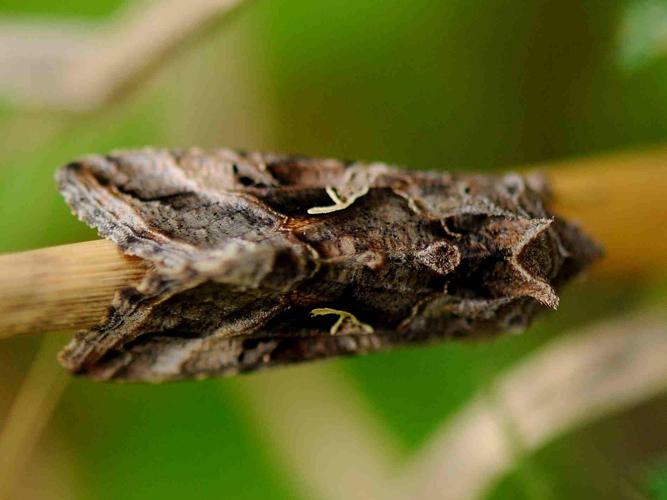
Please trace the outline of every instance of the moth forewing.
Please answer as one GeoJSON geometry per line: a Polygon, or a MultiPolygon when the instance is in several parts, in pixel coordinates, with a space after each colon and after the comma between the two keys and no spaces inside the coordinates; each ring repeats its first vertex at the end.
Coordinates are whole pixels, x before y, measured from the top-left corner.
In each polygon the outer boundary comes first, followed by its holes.
{"type": "Polygon", "coordinates": [[[385,165],[226,150],[186,150],[148,149],[90,156],[62,168],[57,175],[60,189],[74,213],[126,252],[151,262],[151,270],[138,287],[119,292],[104,323],[89,331],[80,332],[61,354],[61,362],[72,371],[105,380],[161,381],[225,375],[332,356],[367,353],[395,346],[525,328],[538,310],[557,303],[556,289],[599,255],[599,248],[574,226],[547,211],[544,190],[535,190],[519,175],[492,176],[411,171],[385,165]]]}

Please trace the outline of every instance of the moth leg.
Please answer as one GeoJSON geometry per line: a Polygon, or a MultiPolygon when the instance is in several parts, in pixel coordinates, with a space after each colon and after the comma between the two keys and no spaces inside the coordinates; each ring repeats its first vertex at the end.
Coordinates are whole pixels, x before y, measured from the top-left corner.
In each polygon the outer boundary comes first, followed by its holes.
{"type": "Polygon", "coordinates": [[[349,321],[352,329],[360,329],[363,334],[371,334],[375,331],[371,325],[361,322],[352,314],[346,311],[329,308],[316,308],[311,311],[311,316],[334,315],[338,315],[338,319],[330,329],[330,335],[336,335],[341,327],[343,326],[344,322],[349,321]]]}
{"type": "Polygon", "coordinates": [[[334,203],[334,205],[328,206],[313,207],[307,210],[307,214],[325,214],[346,209],[354,203],[359,198],[367,194],[369,190],[369,186],[367,185],[359,191],[351,194],[344,199],[341,198],[335,188],[331,186],[326,186],[325,190],[334,203]]]}

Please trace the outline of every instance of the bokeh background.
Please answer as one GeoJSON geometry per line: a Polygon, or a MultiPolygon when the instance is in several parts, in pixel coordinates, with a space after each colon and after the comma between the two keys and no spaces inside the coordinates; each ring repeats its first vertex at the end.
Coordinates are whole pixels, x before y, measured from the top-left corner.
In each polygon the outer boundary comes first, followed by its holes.
{"type": "MultiPolygon", "coordinates": [[[[36,104],[19,92],[0,93],[0,252],[11,252],[91,239],[96,235],[72,217],[54,188],[54,168],[84,154],[146,145],[228,147],[385,161],[417,168],[495,171],[521,165],[659,144],[667,141],[667,2],[651,0],[488,0],[383,0],[254,0],[244,4],[187,43],[140,82],[97,109],[83,113],[36,104]]],[[[381,444],[378,455],[395,465],[396,473],[428,444],[434,433],[478,396],[490,392],[499,375],[553,341],[591,325],[664,304],[667,292],[665,274],[596,271],[564,292],[559,312],[543,316],[524,334],[482,343],[448,343],[426,349],[411,349],[236,378],[155,386],[107,385],[66,377],[43,414],[43,428],[21,442],[20,462],[9,463],[12,487],[3,492],[9,498],[61,499],[244,498],[306,499],[324,495],[318,484],[340,484],[340,498],[365,497],[363,482],[379,475],[371,465],[339,453],[341,447],[353,450],[365,439],[381,444]],[[319,430],[332,429],[336,437],[308,433],[313,420],[319,430]]],[[[664,393],[573,427],[536,449],[522,454],[520,443],[511,465],[484,492],[485,498],[667,498],[667,397],[664,393]]],[[[67,334],[56,333],[0,341],[0,427],[21,390],[35,391],[62,375],[50,354],[66,341],[67,334]],[[35,375],[35,357],[45,369],[35,375]],[[36,377],[25,389],[26,372],[36,377]]],[[[137,2],[114,0],[0,0],[0,19],[81,24],[110,22],[137,2]]],[[[484,448],[483,438],[470,442],[470,449],[484,448]]]]}

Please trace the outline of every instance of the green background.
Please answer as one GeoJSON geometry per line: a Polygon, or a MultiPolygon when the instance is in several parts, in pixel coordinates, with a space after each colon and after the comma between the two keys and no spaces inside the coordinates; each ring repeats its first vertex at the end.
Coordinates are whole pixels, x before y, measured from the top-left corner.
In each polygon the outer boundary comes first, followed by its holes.
{"type": "MultiPolygon", "coordinates": [[[[639,2],[604,0],[579,1],[333,0],[253,0],[179,54],[137,91],[92,115],[79,116],[31,110],[8,99],[0,102],[0,251],[8,252],[94,238],[94,234],[71,216],[53,186],[54,168],[83,154],[144,145],[187,146],[225,146],[385,161],[418,168],[496,170],[518,165],[663,142],[667,136],[667,59],[646,49],[627,64],[623,27],[639,2]]],[[[305,498],[268,448],[255,421],[250,420],[236,379],[152,386],[101,385],[78,379],[71,382],[38,447],[57,446],[67,467],[49,472],[55,479],[23,488],[35,498],[117,499],[174,498],[305,498]]],[[[331,369],[344,372],[364,395],[372,412],[397,436],[406,459],[447,418],[505,368],[550,339],[580,325],[632,310],[640,303],[664,301],[664,285],[627,277],[613,281],[575,283],[565,291],[559,312],[540,319],[525,335],[479,344],[452,344],[331,362],[331,369]]],[[[491,498],[627,498],[630,492],[666,498],[667,402],[664,395],[634,409],[574,431],[522,460],[492,489],[491,498]]],[[[0,13],[104,20],[129,1],[94,1],[0,0],[0,13]]],[[[39,342],[30,337],[3,341],[0,346],[0,415],[4,414],[39,342]]],[[[38,460],[29,464],[29,474],[42,474],[38,460]]],[[[311,367],[294,368],[307,379],[311,367]]]]}

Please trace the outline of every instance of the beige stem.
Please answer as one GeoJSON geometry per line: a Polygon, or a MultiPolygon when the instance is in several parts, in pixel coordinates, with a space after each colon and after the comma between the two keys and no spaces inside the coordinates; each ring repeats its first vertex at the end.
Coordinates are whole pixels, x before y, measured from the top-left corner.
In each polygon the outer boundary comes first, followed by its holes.
{"type": "Polygon", "coordinates": [[[399,450],[396,441],[372,412],[364,398],[342,372],[330,364],[272,371],[271,377],[242,377],[237,380],[247,410],[256,422],[260,437],[265,441],[280,467],[295,486],[302,489],[302,497],[324,500],[392,500],[395,496],[385,487],[399,470],[399,450]]]}
{"type": "MultiPolygon", "coordinates": [[[[667,269],[667,206],[664,195],[667,191],[667,149],[643,153],[628,153],[551,165],[546,169],[554,194],[554,210],[568,218],[580,221],[584,229],[605,245],[606,260],[595,271],[622,277],[649,277],[664,276],[667,269]]],[[[138,281],[147,269],[140,259],[123,257],[112,242],[96,241],[0,256],[0,337],[26,333],[38,333],[55,330],[88,328],[100,321],[108,307],[115,291],[138,281]]]]}
{"type": "Polygon", "coordinates": [[[531,355],[494,380],[492,399],[481,393],[444,424],[411,462],[399,482],[405,498],[425,500],[469,499],[482,498],[494,482],[515,463],[517,450],[526,454],[536,450],[561,434],[610,414],[621,411],[662,393],[667,386],[667,331],[664,312],[644,310],[628,318],[600,323],[581,332],[562,336],[531,355]]]}
{"type": "Polygon", "coordinates": [[[116,291],[140,280],[146,269],[141,259],[123,256],[114,244],[108,241],[100,240],[0,256],[0,338],[25,333],[40,333],[48,331],[86,328],[97,324],[103,317],[116,291]]]}
{"type": "Polygon", "coordinates": [[[102,26],[96,26],[85,23],[60,23],[49,20],[48,24],[35,20],[28,22],[10,18],[0,19],[2,30],[0,39],[0,92],[23,98],[31,105],[73,111],[92,111],[110,102],[138,84],[144,78],[162,66],[162,62],[177,52],[188,41],[203,33],[217,21],[225,17],[241,4],[242,0],[152,0],[133,3],[102,26]]]}
{"type": "Polygon", "coordinates": [[[17,393],[9,412],[5,415],[0,428],[0,500],[7,500],[17,497],[14,490],[19,483],[25,480],[24,471],[41,436],[51,417],[70,378],[67,373],[54,359],[62,343],[62,339],[55,335],[42,338],[40,347],[17,393]]]}
{"type": "Polygon", "coordinates": [[[569,219],[580,220],[586,231],[605,246],[606,256],[603,265],[598,267],[599,272],[623,276],[639,275],[664,278],[667,267],[667,147],[647,151],[625,152],[579,160],[572,160],[541,166],[547,171],[555,197],[554,211],[569,219]]]}

